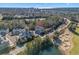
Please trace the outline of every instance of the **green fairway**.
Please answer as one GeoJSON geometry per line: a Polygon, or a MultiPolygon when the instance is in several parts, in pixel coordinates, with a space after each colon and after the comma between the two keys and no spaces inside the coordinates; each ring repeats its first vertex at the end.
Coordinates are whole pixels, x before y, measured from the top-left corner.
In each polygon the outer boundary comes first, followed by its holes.
{"type": "Polygon", "coordinates": [[[77,26],[76,31],[77,32],[79,33],[79,28],[77,26]]]}
{"type": "MultiPolygon", "coordinates": [[[[73,40],[72,38],[73,44],[74,47],[71,49],[70,54],[73,55],[71,54],[75,55],[79,55],[79,35],[73,34],[73,40]]],[[[76,28],[76,32],[79,33],[79,28],[76,28]]]]}

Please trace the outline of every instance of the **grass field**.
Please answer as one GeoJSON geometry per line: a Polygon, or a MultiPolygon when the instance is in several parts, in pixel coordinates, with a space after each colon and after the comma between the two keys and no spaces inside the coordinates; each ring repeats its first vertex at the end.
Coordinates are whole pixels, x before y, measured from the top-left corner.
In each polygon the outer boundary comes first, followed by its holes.
{"type": "Polygon", "coordinates": [[[79,33],[79,27],[77,27],[76,29],[77,30],[75,31],[79,33]]]}
{"type": "MultiPolygon", "coordinates": [[[[79,55],[79,35],[73,34],[73,40],[72,38],[73,44],[74,47],[71,49],[70,54],[73,55],[79,55]]],[[[79,28],[76,28],[76,32],[79,33],[79,28]]]]}

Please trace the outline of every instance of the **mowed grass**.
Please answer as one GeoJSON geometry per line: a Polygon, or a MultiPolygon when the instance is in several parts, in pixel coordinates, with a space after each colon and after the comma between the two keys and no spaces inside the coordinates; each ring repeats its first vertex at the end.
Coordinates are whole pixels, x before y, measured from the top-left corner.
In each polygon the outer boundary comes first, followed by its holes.
{"type": "MultiPolygon", "coordinates": [[[[79,55],[79,35],[77,35],[73,33],[73,37],[72,41],[73,43],[73,47],[70,52],[71,55],[79,55]]],[[[79,28],[76,28],[76,32],[79,33],[79,28]]]]}
{"type": "Polygon", "coordinates": [[[75,31],[79,33],[79,27],[77,27],[76,29],[77,30],[75,31]]]}

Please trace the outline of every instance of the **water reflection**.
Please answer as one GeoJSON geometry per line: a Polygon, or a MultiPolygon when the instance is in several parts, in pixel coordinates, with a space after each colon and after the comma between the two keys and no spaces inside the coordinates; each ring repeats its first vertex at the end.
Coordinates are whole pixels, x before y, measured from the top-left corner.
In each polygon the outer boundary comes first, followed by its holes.
{"type": "Polygon", "coordinates": [[[62,55],[58,48],[54,46],[55,47],[49,47],[43,50],[38,54],[40,55],[62,55]]]}

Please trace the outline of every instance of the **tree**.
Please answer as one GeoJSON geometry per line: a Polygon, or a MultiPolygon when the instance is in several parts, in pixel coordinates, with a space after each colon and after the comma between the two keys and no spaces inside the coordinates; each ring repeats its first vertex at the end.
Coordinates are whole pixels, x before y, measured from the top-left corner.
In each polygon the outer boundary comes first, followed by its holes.
{"type": "Polygon", "coordinates": [[[77,24],[76,23],[72,21],[69,26],[69,30],[71,31],[75,31],[76,29],[77,24]]]}
{"type": "Polygon", "coordinates": [[[56,31],[55,33],[54,31],[54,38],[59,37],[60,33],[61,32],[56,31]]]}
{"type": "Polygon", "coordinates": [[[29,42],[25,44],[27,45],[25,45],[26,47],[25,51],[27,55],[28,54],[31,55],[38,54],[41,48],[41,43],[42,41],[40,37],[36,37],[38,38],[33,38],[35,39],[29,42]]]}

